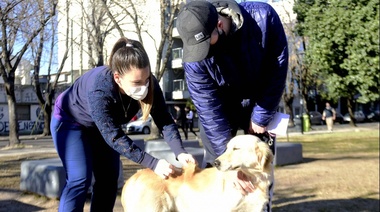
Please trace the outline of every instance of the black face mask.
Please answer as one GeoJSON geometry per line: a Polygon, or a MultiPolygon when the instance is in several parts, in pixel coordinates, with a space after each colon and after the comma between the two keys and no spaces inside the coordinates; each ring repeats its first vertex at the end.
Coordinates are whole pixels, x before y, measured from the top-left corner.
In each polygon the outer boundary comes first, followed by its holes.
{"type": "Polygon", "coordinates": [[[228,44],[227,40],[227,36],[225,32],[222,29],[221,32],[218,30],[218,39],[216,43],[210,46],[210,50],[209,54],[214,55],[220,53],[228,49],[227,43],[228,44]]]}

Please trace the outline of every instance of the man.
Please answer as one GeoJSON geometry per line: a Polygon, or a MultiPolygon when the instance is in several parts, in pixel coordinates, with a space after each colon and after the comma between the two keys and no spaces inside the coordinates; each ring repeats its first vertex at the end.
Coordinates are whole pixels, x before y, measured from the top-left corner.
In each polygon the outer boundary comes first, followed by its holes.
{"type": "MultiPolygon", "coordinates": [[[[190,94],[198,113],[204,132],[201,131],[201,138],[206,150],[204,161],[209,165],[213,163],[214,159],[225,151],[227,143],[237,132],[240,127],[246,133],[255,134],[267,141],[274,153],[274,138],[267,136],[266,127],[272,119],[278,107],[285,85],[287,71],[288,57],[286,37],[280,20],[277,14],[270,5],[260,2],[245,2],[240,5],[232,0],[211,1],[213,5],[205,1],[192,1],[185,5],[181,10],[177,18],[177,28],[183,42],[183,65],[190,94]]],[[[239,181],[239,186],[247,192],[251,190],[249,186],[239,181]]],[[[239,179],[244,181],[244,176],[240,175],[239,179]]]]}
{"type": "Polygon", "coordinates": [[[329,132],[331,132],[333,131],[333,127],[334,121],[336,117],[336,113],[335,109],[330,106],[329,102],[326,102],[326,106],[322,114],[322,120],[325,120],[326,122],[327,128],[329,132]]]}
{"type": "Polygon", "coordinates": [[[176,114],[174,120],[178,127],[179,128],[181,128],[184,134],[185,138],[185,140],[188,140],[188,132],[186,126],[186,115],[182,109],[177,105],[175,105],[174,108],[176,110],[176,114]]]}

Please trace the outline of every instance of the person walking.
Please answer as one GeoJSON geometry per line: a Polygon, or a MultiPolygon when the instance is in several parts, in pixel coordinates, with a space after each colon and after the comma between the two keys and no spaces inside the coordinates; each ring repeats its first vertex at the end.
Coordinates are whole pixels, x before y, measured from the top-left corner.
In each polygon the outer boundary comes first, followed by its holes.
{"type": "Polygon", "coordinates": [[[328,131],[331,132],[333,131],[334,120],[336,119],[336,112],[334,108],[332,108],[329,102],[326,102],[324,111],[323,111],[322,115],[322,119],[325,120],[327,128],[328,131]]]}
{"type": "MultiPolygon", "coordinates": [[[[243,2],[239,4],[232,0],[210,0],[211,3],[204,1],[193,1],[186,4],[181,10],[177,18],[177,29],[184,44],[183,53],[183,66],[186,73],[186,80],[191,98],[197,110],[201,123],[200,135],[206,151],[204,159],[205,167],[211,166],[214,160],[226,150],[226,146],[229,140],[236,135],[238,129],[243,129],[246,134],[255,134],[268,144],[275,155],[275,136],[268,133],[266,127],[272,120],[278,108],[285,85],[288,62],[288,50],[286,36],[280,18],[274,9],[268,4],[261,2],[243,2]]],[[[243,173],[239,172],[235,184],[237,189],[241,190],[243,194],[254,191],[243,173]]],[[[271,186],[270,193],[272,198],[273,186],[271,186]]],[[[269,202],[267,208],[269,212],[271,207],[269,202]]]]}
{"type": "Polygon", "coordinates": [[[131,120],[141,107],[143,119],[147,119],[150,114],[177,158],[183,164],[195,161],[194,157],[186,152],[183,146],[178,129],[166,108],[165,100],[157,79],[151,73],[149,60],[146,52],[140,42],[121,37],[114,45],[111,52],[108,65],[95,68],[81,76],[67,89],[56,98],[51,123],[51,129],[53,141],[66,173],[66,183],[60,197],[59,212],[83,211],[88,189],[90,187],[93,175],[95,180],[91,198],[91,211],[112,212],[117,194],[117,185],[121,155],[135,162],[151,169],[162,178],[166,178],[173,172],[175,167],[163,159],[157,159],[140,149],[123,131],[121,126],[131,120]]]}
{"type": "Polygon", "coordinates": [[[175,122],[179,128],[181,128],[184,134],[185,138],[185,140],[188,140],[188,132],[186,126],[186,121],[187,121],[185,112],[181,108],[180,106],[176,105],[174,107],[176,111],[175,119],[174,117],[175,122]]]}
{"type": "Polygon", "coordinates": [[[193,129],[193,124],[194,114],[192,110],[191,111],[190,107],[186,106],[185,108],[186,116],[186,131],[189,132],[189,131],[193,133],[195,135],[196,139],[197,141],[198,139],[196,132],[193,129]]]}

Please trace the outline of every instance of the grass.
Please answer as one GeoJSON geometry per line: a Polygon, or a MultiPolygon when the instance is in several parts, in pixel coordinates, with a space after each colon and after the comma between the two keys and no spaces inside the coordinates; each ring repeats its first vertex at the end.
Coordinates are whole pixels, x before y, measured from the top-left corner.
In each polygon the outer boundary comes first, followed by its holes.
{"type": "MultiPolygon", "coordinates": [[[[362,131],[358,132],[354,131],[343,132],[339,132],[320,134],[315,134],[293,135],[289,136],[289,141],[301,143],[303,148],[303,153],[322,154],[329,154],[352,153],[379,153],[379,130],[370,130],[368,131],[362,131]]],[[[276,141],[283,142],[287,142],[287,137],[279,137],[276,141]]]]}

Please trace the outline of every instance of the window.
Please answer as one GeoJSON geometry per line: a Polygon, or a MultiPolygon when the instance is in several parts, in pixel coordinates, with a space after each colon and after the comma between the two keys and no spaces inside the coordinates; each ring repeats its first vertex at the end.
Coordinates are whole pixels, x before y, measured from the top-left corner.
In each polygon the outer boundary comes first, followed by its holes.
{"type": "Polygon", "coordinates": [[[182,59],[182,55],[183,49],[181,48],[176,48],[172,50],[172,56],[173,60],[178,59],[182,59]]]}
{"type": "Polygon", "coordinates": [[[30,110],[30,106],[28,105],[17,105],[16,107],[17,113],[16,115],[18,120],[30,120],[31,118],[30,110]]]}
{"type": "Polygon", "coordinates": [[[173,91],[183,91],[187,90],[187,88],[186,81],[183,79],[175,79],[177,80],[173,80],[173,91]]]}

